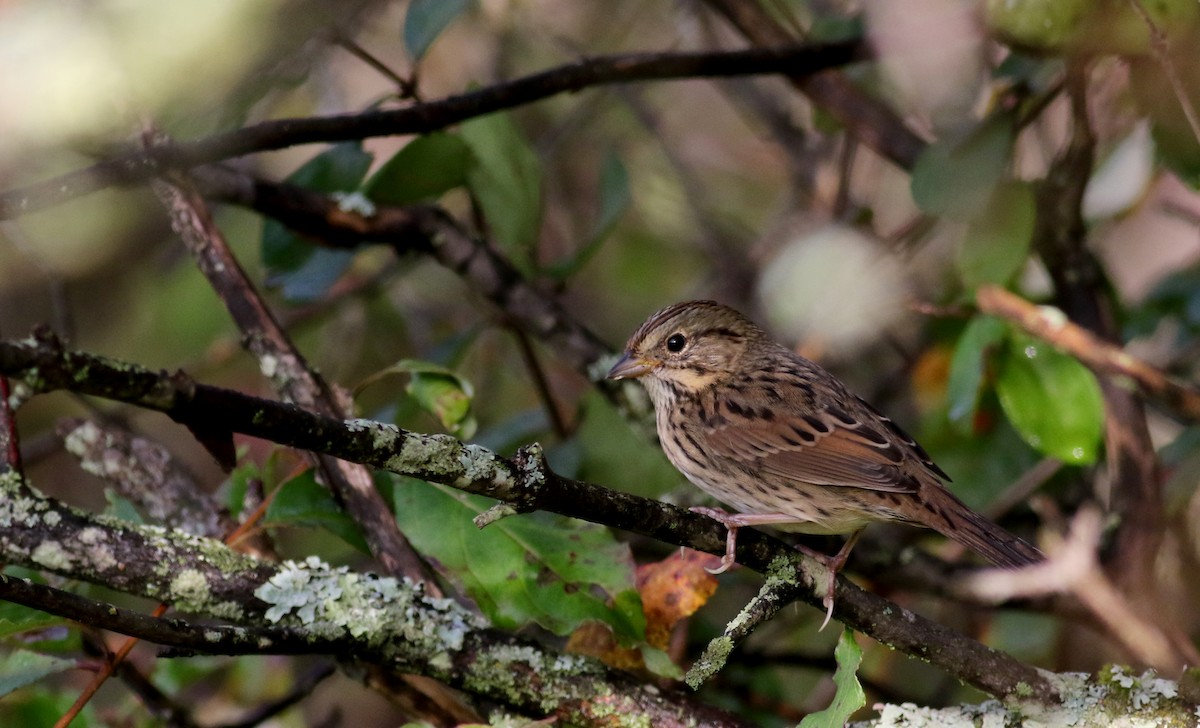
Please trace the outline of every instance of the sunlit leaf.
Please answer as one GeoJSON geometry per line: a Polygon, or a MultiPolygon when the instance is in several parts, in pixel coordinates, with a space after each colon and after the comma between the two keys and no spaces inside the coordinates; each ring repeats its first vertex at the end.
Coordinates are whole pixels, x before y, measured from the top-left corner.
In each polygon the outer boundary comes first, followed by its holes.
{"type": "Polygon", "coordinates": [[[532,252],[537,242],[541,221],[541,189],[542,179],[540,161],[507,114],[496,113],[466,121],[461,127],[461,136],[470,148],[474,160],[467,174],[468,184],[472,193],[478,201],[495,240],[519,264],[528,268],[532,265],[532,252]]]}
{"type": "Polygon", "coordinates": [[[1002,342],[1008,329],[1001,320],[988,316],[975,316],[960,336],[952,358],[947,385],[948,418],[962,429],[969,431],[976,409],[985,372],[988,351],[1002,342]]]}
{"type": "Polygon", "coordinates": [[[452,21],[472,4],[472,0],[411,0],[404,22],[404,43],[414,60],[420,60],[433,42],[452,21]]]}
{"type": "Polygon", "coordinates": [[[836,687],[835,695],[830,705],[822,711],[806,715],[797,728],[843,728],[852,714],[866,704],[865,693],[857,677],[857,670],[862,660],[862,652],[854,638],[854,632],[847,627],[842,633],[835,649],[835,659],[837,666],[833,679],[836,687]]]}
{"type": "Polygon", "coordinates": [[[969,221],[987,205],[996,186],[1007,170],[1014,137],[1012,116],[1001,114],[986,121],[962,140],[940,140],[926,148],[914,166],[911,179],[911,192],[916,203],[924,212],[957,220],[969,221]]]}
{"type": "Polygon", "coordinates": [[[405,146],[379,168],[363,186],[363,194],[376,203],[398,205],[436,199],[449,190],[466,184],[468,168],[472,161],[471,151],[459,137],[444,133],[434,133],[414,140],[405,146]]]}
{"type": "Polygon", "coordinates": [[[1034,196],[1030,184],[1022,182],[1006,182],[996,187],[986,207],[969,225],[957,257],[957,266],[965,288],[972,289],[987,283],[1004,284],[1011,280],[1023,266],[1029,254],[1036,212],[1034,196]]]}
{"type": "Polygon", "coordinates": [[[21,649],[14,649],[0,656],[0,697],[5,696],[20,688],[34,683],[50,675],[77,667],[75,661],[55,657],[21,649]]]}
{"type": "Polygon", "coordinates": [[[1096,459],[1102,434],[1104,410],[1101,392],[1093,374],[1075,359],[1059,352],[1049,345],[1019,332],[1012,332],[1002,357],[996,383],[997,395],[1008,418],[1029,444],[1043,453],[1072,464],[1089,464],[1096,459]]]}
{"type": "Polygon", "coordinates": [[[617,541],[610,531],[600,526],[545,513],[526,514],[502,519],[481,530],[471,520],[495,502],[447,487],[396,477],[392,493],[399,526],[420,552],[433,559],[440,571],[464,589],[494,624],[505,629],[516,629],[533,622],[559,635],[569,634],[585,621],[598,620],[610,626],[623,644],[643,639],[645,625],[640,599],[634,585],[634,568],[628,546],[617,541]]]}
{"type": "Polygon", "coordinates": [[[315,471],[310,469],[281,485],[268,507],[263,522],[263,526],[301,526],[324,528],[360,551],[369,554],[369,548],[356,523],[344,513],[328,490],[315,481],[315,471]]]}

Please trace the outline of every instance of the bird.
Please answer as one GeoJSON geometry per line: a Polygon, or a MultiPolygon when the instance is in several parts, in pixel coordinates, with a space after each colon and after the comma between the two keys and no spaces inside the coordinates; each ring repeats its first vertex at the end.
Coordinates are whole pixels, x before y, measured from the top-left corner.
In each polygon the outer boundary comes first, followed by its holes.
{"type": "MultiPolygon", "coordinates": [[[[638,379],[646,388],[655,410],[657,435],[668,460],[694,485],[737,512],[711,508],[693,508],[727,526],[726,550],[716,574],[734,565],[737,530],[742,527],[763,525],[806,534],[849,535],[845,544],[834,557],[797,547],[822,561],[834,576],[840,571],[863,528],[874,522],[897,522],[927,527],[965,546],[999,567],[1016,568],[1042,561],[1041,551],[970,509],[944,485],[951,479],[913,438],[821,366],[773,340],[762,328],[733,308],[710,300],[676,302],[651,315],[631,336],[621,356],[606,376],[611,380],[638,379]]],[[[834,580],[831,576],[824,602],[827,624],[833,608],[834,580]]]]}

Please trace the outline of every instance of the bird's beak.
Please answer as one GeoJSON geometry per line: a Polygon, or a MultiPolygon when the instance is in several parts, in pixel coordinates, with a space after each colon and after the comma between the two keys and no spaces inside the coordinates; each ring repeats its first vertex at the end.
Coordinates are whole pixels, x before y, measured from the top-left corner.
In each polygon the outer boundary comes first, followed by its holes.
{"type": "Polygon", "coordinates": [[[607,378],[615,380],[630,378],[638,378],[650,373],[656,363],[645,359],[636,357],[627,350],[607,374],[607,378]]]}

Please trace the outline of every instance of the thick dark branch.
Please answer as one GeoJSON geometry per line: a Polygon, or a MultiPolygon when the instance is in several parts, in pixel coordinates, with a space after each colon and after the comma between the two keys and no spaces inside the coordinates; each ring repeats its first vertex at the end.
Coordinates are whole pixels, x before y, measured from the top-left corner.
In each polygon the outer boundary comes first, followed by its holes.
{"type": "Polygon", "coordinates": [[[429,133],[475,117],[541,100],[558,94],[608,84],[657,80],[783,73],[791,77],[803,77],[866,57],[865,45],[858,41],[827,45],[803,45],[729,52],[628,54],[587,59],[450,98],[396,109],[326,117],[275,120],[202,139],[134,151],[30,186],[0,194],[0,219],[10,219],[110,186],[143,182],[167,170],[181,170],[220,160],[304,144],[356,140],[373,137],[429,133]]]}
{"type": "MultiPolygon", "coordinates": [[[[313,414],[290,405],[257,399],[236,392],[197,384],[182,375],[157,374],[137,367],[79,353],[64,353],[50,341],[0,342],[0,374],[27,375],[26,384],[40,391],[58,388],[115,399],[160,411],[183,423],[211,426],[217,422],[231,430],[476,493],[505,502],[519,511],[546,510],[632,531],[667,542],[719,554],[724,552],[725,528],[709,518],[666,504],[562,477],[548,470],[537,446],[526,447],[512,460],[447,436],[418,434],[367,420],[341,421],[313,414]]],[[[920,656],[985,691],[997,695],[1030,694],[1047,701],[1054,692],[1036,670],[935,623],[927,621],[839,577],[836,602],[838,616],[845,623],[908,654],[920,656]]],[[[737,562],[761,572],[793,569],[796,596],[816,606],[822,602],[828,570],[758,530],[746,529],[738,539],[737,562]]]]}

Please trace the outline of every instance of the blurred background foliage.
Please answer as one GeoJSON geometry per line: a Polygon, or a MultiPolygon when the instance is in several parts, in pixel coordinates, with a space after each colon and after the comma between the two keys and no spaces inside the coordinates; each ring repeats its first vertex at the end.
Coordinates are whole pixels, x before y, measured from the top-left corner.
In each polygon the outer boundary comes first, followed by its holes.
{"type": "MultiPolygon", "coordinates": [[[[516,267],[616,349],[651,311],[684,298],[713,297],[740,307],[832,370],[918,437],[973,507],[1009,504],[993,514],[1027,535],[1038,522],[1015,483],[1049,457],[1064,464],[1037,486],[1066,512],[1105,495],[1102,397],[1091,373],[1067,356],[972,310],[975,287],[996,282],[1036,301],[1050,298],[1052,279],[1034,243],[1041,183],[1072,134],[1064,70],[1088,55],[1086,85],[1096,156],[1082,203],[1089,253],[1099,259],[1128,349],[1170,372],[1194,380],[1200,317],[1199,144],[1181,108],[1200,96],[1195,2],[1144,2],[1168,35],[1169,55],[1153,54],[1144,21],[1123,2],[775,0],[764,4],[772,15],[813,41],[865,35],[879,59],[845,69],[858,88],[890,105],[929,145],[909,171],[881,158],[779,77],[661,82],[597,88],[476,119],[431,135],[301,147],[228,160],[237,169],[342,196],[347,205],[438,203],[485,235],[516,267]]],[[[746,42],[705,2],[482,0],[318,3],[310,0],[17,2],[0,7],[0,181],[9,189],[82,166],[135,140],[146,124],[185,140],[267,119],[353,112],[406,103],[387,67],[428,101],[606,52],[742,48],[746,42]]],[[[448,432],[506,454],[531,441],[542,442],[557,472],[688,505],[701,499],[665,461],[643,425],[630,422],[550,348],[514,330],[457,275],[421,254],[398,257],[382,247],[331,251],[241,209],[219,207],[217,223],[308,357],[328,378],[356,391],[359,413],[415,430],[448,432]]],[[[146,188],[103,191],[0,224],[0,333],[13,338],[46,321],[80,349],[191,372],[203,381],[273,397],[219,302],[171,232],[162,209],[146,188]]],[[[622,639],[637,640],[641,614],[631,589],[633,564],[662,559],[671,549],[634,538],[631,552],[597,527],[526,515],[480,533],[468,521],[486,503],[457,493],[386,482],[406,532],[499,625],[569,633],[555,601],[503,593],[475,580],[491,557],[543,567],[562,556],[566,534],[593,539],[612,573],[563,576],[596,584],[582,616],[608,619],[622,639]]],[[[289,455],[254,440],[243,443],[244,473],[227,478],[185,431],[156,416],[101,406],[161,441],[238,511],[250,474],[282,489],[265,524],[284,552],[370,568],[354,526],[289,455]]],[[[769,725],[788,723],[829,700],[834,633],[815,634],[816,612],[799,608],[766,625],[703,696],[769,725]]],[[[982,612],[890,584],[889,597],[1047,668],[1092,670],[1122,654],[1055,617],[1024,611],[982,612]]],[[[147,649],[133,660],[207,725],[286,692],[306,664],[281,658],[159,660],[147,649]]],[[[1194,584],[1180,577],[1197,556],[1190,520],[1200,468],[1197,431],[1150,409],[1149,428],[1166,469],[1172,541],[1159,565],[1169,602],[1195,630],[1194,584]]],[[[33,483],[50,494],[94,509],[130,513],[58,448],[53,423],[98,405],[55,394],[31,401],[19,415],[33,483]]],[[[17,671],[40,679],[0,701],[0,723],[50,725],[78,691],[79,633],[52,620],[36,627],[36,653],[49,660],[17,671]]],[[[936,704],[977,697],[933,669],[871,643],[860,671],[870,698],[936,704]]],[[[354,681],[339,675],[275,724],[396,725],[396,712],[354,681]]],[[[758,586],[753,574],[733,573],[669,649],[675,657],[693,657],[758,586]]],[[[110,686],[76,725],[153,725],[129,693],[110,686]]],[[[0,619],[10,646],[32,634],[28,613],[0,619]]]]}

